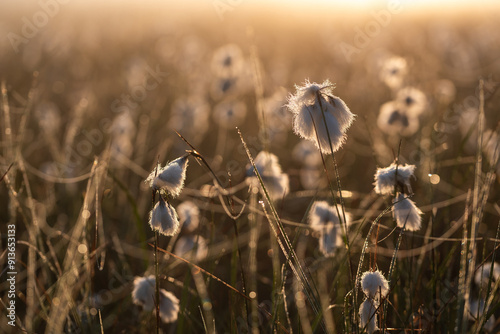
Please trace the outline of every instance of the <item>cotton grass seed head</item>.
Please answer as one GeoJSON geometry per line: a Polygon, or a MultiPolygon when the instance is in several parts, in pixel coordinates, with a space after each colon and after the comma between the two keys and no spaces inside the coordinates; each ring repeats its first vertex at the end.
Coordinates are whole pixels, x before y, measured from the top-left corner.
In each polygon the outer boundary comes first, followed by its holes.
{"type": "Polygon", "coordinates": [[[199,208],[191,201],[185,201],[177,206],[177,211],[182,229],[188,232],[192,232],[198,227],[199,223],[199,213],[200,215],[199,208]]]}
{"type": "Polygon", "coordinates": [[[201,261],[207,257],[208,251],[206,240],[202,236],[196,235],[187,235],[178,239],[176,243],[175,250],[175,254],[184,258],[193,259],[199,261],[201,261]]]}
{"type": "Polygon", "coordinates": [[[401,187],[406,186],[408,193],[412,193],[412,190],[410,182],[410,178],[414,177],[415,165],[397,165],[396,163],[392,163],[391,165],[385,168],[378,168],[375,174],[374,180],[375,192],[378,194],[392,194],[397,186],[401,187]]]}
{"type": "Polygon", "coordinates": [[[188,163],[188,155],[185,155],[172,161],[164,167],[153,170],[147,178],[145,182],[150,184],[153,190],[166,193],[172,197],[177,197],[183,189],[186,175],[186,171],[188,163]]]}
{"type": "Polygon", "coordinates": [[[380,78],[387,86],[393,90],[399,89],[403,84],[408,72],[408,68],[406,59],[398,56],[394,56],[386,59],[382,65],[380,73],[380,78]]]}
{"type": "Polygon", "coordinates": [[[242,102],[231,100],[223,101],[218,104],[214,107],[213,116],[215,122],[221,127],[227,129],[233,129],[238,126],[242,124],[245,118],[247,111],[246,105],[242,102]]]}
{"type": "Polygon", "coordinates": [[[390,101],[381,105],[377,121],[377,125],[381,131],[389,135],[397,135],[405,137],[411,136],[418,131],[420,124],[418,117],[411,113],[409,113],[407,107],[397,101],[390,101]]]}
{"type": "Polygon", "coordinates": [[[418,116],[425,112],[428,106],[427,98],[425,94],[420,90],[414,87],[409,86],[403,88],[399,90],[396,96],[396,100],[406,107],[407,112],[413,116],[418,116]]]}
{"type": "MultiPolygon", "coordinates": [[[[326,201],[317,201],[312,206],[309,212],[309,224],[313,230],[319,233],[319,247],[321,252],[326,256],[333,256],[336,249],[342,245],[340,220],[337,214],[337,211],[334,206],[330,206],[326,201]]],[[[347,225],[348,227],[351,221],[351,217],[349,213],[345,212],[345,216],[347,225]]],[[[339,213],[343,216],[341,208],[339,208],[339,213]]]]}
{"type": "MultiPolygon", "coordinates": [[[[279,199],[283,197],[285,193],[289,188],[289,179],[287,174],[283,173],[277,156],[267,151],[260,151],[254,159],[254,163],[259,174],[269,194],[272,199],[279,199]]],[[[256,186],[261,186],[255,174],[254,168],[251,164],[247,169],[248,182],[256,186]]]]}
{"type": "Polygon", "coordinates": [[[173,294],[163,289],[160,289],[160,300],[159,311],[161,320],[165,323],[171,323],[176,321],[178,317],[179,307],[179,301],[177,297],[173,294]]]}
{"type": "Polygon", "coordinates": [[[154,306],[155,284],[155,277],[152,275],[147,277],[135,277],[134,282],[133,281],[134,287],[132,293],[132,298],[134,304],[142,306],[143,310],[148,311],[153,310],[154,306]]]}
{"type": "Polygon", "coordinates": [[[360,306],[359,312],[360,318],[360,328],[365,329],[368,334],[371,334],[380,329],[377,327],[377,316],[376,311],[379,305],[379,303],[375,300],[367,298],[363,302],[360,306]]]}
{"type": "MultiPolygon", "coordinates": [[[[340,223],[335,207],[331,206],[325,201],[316,201],[312,206],[309,212],[309,223],[312,229],[318,232],[322,232],[324,228],[328,225],[339,225],[340,223]]],[[[340,208],[339,212],[342,212],[340,208]]]]}
{"type": "Polygon", "coordinates": [[[234,75],[239,74],[244,63],[243,53],[241,49],[238,45],[234,44],[228,44],[219,48],[214,51],[211,64],[211,68],[213,73],[218,76],[223,76],[234,75]]]}
{"type": "Polygon", "coordinates": [[[381,272],[378,270],[374,271],[370,271],[364,272],[361,278],[361,287],[366,296],[372,299],[379,300],[380,297],[385,297],[389,291],[389,287],[388,282],[381,272]]]}
{"type": "Polygon", "coordinates": [[[179,222],[178,217],[176,211],[173,206],[163,200],[161,196],[159,200],[151,211],[150,216],[149,223],[153,231],[157,231],[161,234],[168,236],[172,236],[178,233],[179,229],[179,222]]]}
{"type": "Polygon", "coordinates": [[[320,234],[319,241],[319,248],[322,253],[327,257],[331,257],[335,254],[335,250],[342,245],[341,233],[340,229],[340,225],[336,224],[327,224],[322,230],[320,234]]]}
{"type": "Polygon", "coordinates": [[[393,213],[393,216],[396,221],[399,228],[404,228],[409,231],[418,231],[421,227],[421,219],[422,211],[417,207],[415,203],[404,195],[400,193],[396,197],[395,203],[392,209],[393,213]]]}
{"type": "Polygon", "coordinates": [[[296,86],[296,94],[290,96],[286,105],[293,114],[293,128],[295,133],[301,137],[311,141],[325,154],[337,151],[346,140],[346,132],[352,123],[355,116],[341,99],[331,94],[335,85],[327,80],[321,84],[307,82],[302,86],[296,86]]]}
{"type": "MultiPolygon", "coordinates": [[[[144,311],[152,311],[155,306],[155,285],[156,283],[155,276],[151,275],[147,277],[135,277],[133,284],[134,286],[132,293],[132,299],[134,304],[141,306],[144,311]]],[[[171,293],[163,289],[160,289],[160,317],[164,323],[170,323],[177,320],[179,308],[179,300],[171,293]]]]}

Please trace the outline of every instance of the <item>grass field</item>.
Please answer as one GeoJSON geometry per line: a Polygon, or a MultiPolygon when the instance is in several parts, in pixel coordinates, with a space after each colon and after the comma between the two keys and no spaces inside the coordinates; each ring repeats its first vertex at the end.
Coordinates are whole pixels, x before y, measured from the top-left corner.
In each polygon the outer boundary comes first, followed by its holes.
{"type": "Polygon", "coordinates": [[[0,332],[5,333],[374,333],[498,333],[500,329],[500,186],[500,92],[500,26],[497,7],[438,8],[426,12],[403,2],[381,2],[377,7],[282,4],[259,6],[242,0],[139,5],[133,2],[101,4],[52,0],[22,5],[7,2],[0,4],[0,178],[0,332]],[[394,163],[392,171],[382,170],[394,163]]]}

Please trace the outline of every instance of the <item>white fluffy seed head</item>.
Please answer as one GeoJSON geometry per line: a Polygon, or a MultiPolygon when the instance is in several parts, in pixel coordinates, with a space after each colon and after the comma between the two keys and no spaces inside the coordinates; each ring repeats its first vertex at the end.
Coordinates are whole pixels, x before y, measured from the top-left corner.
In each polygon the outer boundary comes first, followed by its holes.
{"type": "Polygon", "coordinates": [[[382,65],[380,75],[380,79],[390,88],[394,90],[399,89],[403,84],[408,72],[408,68],[406,59],[398,56],[394,56],[386,59],[382,65]]]}
{"type": "Polygon", "coordinates": [[[331,257],[335,254],[335,250],[342,245],[342,241],[340,231],[340,225],[328,224],[323,229],[320,234],[319,241],[319,248],[322,253],[327,257],[331,257]]]}
{"type": "Polygon", "coordinates": [[[376,311],[379,305],[379,303],[375,300],[367,298],[363,302],[360,306],[359,312],[360,318],[360,328],[365,329],[367,333],[371,334],[378,330],[377,321],[377,316],[376,311]]]}
{"type": "Polygon", "coordinates": [[[339,124],[341,131],[344,132],[351,126],[354,120],[355,116],[350,110],[343,100],[333,95],[327,97],[328,104],[327,107],[329,111],[333,113],[339,124]]]}
{"type": "Polygon", "coordinates": [[[207,257],[208,251],[207,245],[205,239],[198,235],[187,235],[178,239],[175,248],[175,254],[182,257],[199,261],[201,261],[207,257]]]}
{"type": "MultiPolygon", "coordinates": [[[[330,256],[334,255],[335,250],[342,245],[340,219],[338,218],[337,211],[334,206],[330,206],[326,201],[317,201],[312,206],[309,212],[309,224],[314,231],[319,232],[319,247],[321,252],[326,256],[330,256]]],[[[350,213],[345,213],[346,221],[349,226],[351,219],[350,213]]],[[[342,216],[342,211],[339,207],[339,211],[342,216]]]]}
{"type": "Polygon", "coordinates": [[[393,212],[393,216],[397,223],[397,227],[404,228],[409,231],[418,231],[421,227],[421,219],[422,211],[417,207],[413,201],[408,198],[406,198],[404,194],[398,194],[395,201],[396,202],[392,208],[393,212]]]}
{"type": "MultiPolygon", "coordinates": [[[[257,154],[254,161],[256,168],[260,175],[269,194],[272,199],[281,199],[289,188],[289,179],[287,174],[283,173],[277,156],[266,151],[262,151],[257,154]]],[[[260,184],[255,174],[254,168],[251,164],[247,169],[247,178],[249,183],[256,185],[260,184]]]]}
{"type": "Polygon", "coordinates": [[[173,206],[163,200],[161,196],[159,200],[151,211],[150,216],[149,223],[153,231],[157,231],[161,234],[168,236],[176,235],[179,231],[179,226],[180,226],[177,213],[173,206]]]}
{"type": "Polygon", "coordinates": [[[226,76],[239,74],[244,63],[244,59],[242,50],[238,45],[234,44],[229,44],[222,46],[214,51],[211,64],[211,68],[214,75],[225,77],[226,76]]]}
{"type": "Polygon", "coordinates": [[[390,101],[381,105],[377,121],[377,125],[381,131],[389,135],[399,135],[405,137],[413,136],[418,130],[420,125],[418,117],[411,113],[409,113],[407,108],[398,101],[390,101]]]}
{"type": "MultiPolygon", "coordinates": [[[[338,225],[340,224],[340,220],[337,214],[337,210],[335,206],[331,206],[325,201],[316,201],[312,206],[309,212],[309,223],[312,229],[316,231],[321,232],[325,226],[330,225],[328,224],[338,225]]],[[[349,213],[345,212],[346,223],[348,227],[352,219],[349,213]]],[[[343,218],[342,207],[338,211],[343,218]]]]}
{"type": "Polygon", "coordinates": [[[406,107],[407,113],[417,117],[426,111],[428,106],[427,98],[425,94],[420,90],[414,87],[408,86],[399,90],[396,97],[396,100],[406,107]]]}
{"type": "Polygon", "coordinates": [[[188,163],[188,156],[185,155],[172,161],[162,168],[154,169],[147,178],[145,182],[150,184],[153,189],[159,191],[166,193],[172,197],[177,197],[183,189],[186,176],[186,171],[188,163]]]}
{"type": "Polygon", "coordinates": [[[179,307],[179,301],[177,297],[173,294],[163,289],[160,289],[160,303],[159,307],[160,311],[160,317],[164,323],[171,323],[176,321],[178,317],[179,307]]]}
{"type": "Polygon", "coordinates": [[[312,229],[316,231],[321,232],[327,224],[339,225],[339,220],[334,207],[332,207],[325,201],[316,201],[312,206],[309,212],[309,223],[312,229]]]}
{"type": "Polygon", "coordinates": [[[143,310],[150,311],[154,309],[155,280],[155,277],[152,275],[147,277],[135,277],[133,282],[134,286],[132,293],[132,298],[134,304],[142,306],[143,310]]]}
{"type": "MultiPolygon", "coordinates": [[[[305,118],[312,118],[314,126],[312,130],[312,138],[317,148],[321,150],[325,154],[338,151],[345,141],[347,136],[343,133],[340,125],[336,117],[330,112],[326,112],[322,113],[319,104],[315,104],[311,106],[304,106],[302,112],[305,118]]],[[[324,103],[322,108],[325,108],[324,103]]]]}
{"type": "Polygon", "coordinates": [[[415,165],[399,165],[392,163],[391,165],[385,168],[378,168],[375,174],[375,178],[374,184],[375,188],[375,192],[379,194],[393,194],[395,187],[398,183],[407,187],[408,193],[412,193],[412,187],[411,189],[410,179],[413,175],[414,178],[415,165]]]}
{"type": "MultiPolygon", "coordinates": [[[[155,276],[151,275],[147,277],[135,277],[133,284],[134,284],[132,295],[133,303],[142,307],[143,311],[150,311],[154,310],[155,304],[154,302],[155,298],[155,285],[156,283],[155,276]]],[[[163,289],[160,289],[160,316],[163,322],[170,323],[177,320],[179,308],[179,300],[171,293],[163,289]]]]}
{"type": "Polygon", "coordinates": [[[333,90],[334,86],[327,80],[320,85],[316,83],[305,82],[304,86],[296,86],[296,94],[289,97],[287,105],[288,109],[293,113],[293,128],[295,133],[301,137],[315,143],[316,147],[326,154],[337,151],[346,140],[346,132],[354,120],[355,115],[351,113],[346,104],[339,98],[331,94],[333,90]]]}
{"type": "Polygon", "coordinates": [[[199,208],[191,201],[185,201],[177,206],[177,211],[182,229],[188,232],[192,232],[198,227],[199,223],[199,213],[200,215],[199,208]]]}
{"type": "Polygon", "coordinates": [[[380,296],[385,297],[389,291],[389,287],[388,282],[381,272],[379,270],[375,271],[370,271],[364,272],[361,278],[361,287],[366,296],[370,298],[379,300],[380,296]]]}

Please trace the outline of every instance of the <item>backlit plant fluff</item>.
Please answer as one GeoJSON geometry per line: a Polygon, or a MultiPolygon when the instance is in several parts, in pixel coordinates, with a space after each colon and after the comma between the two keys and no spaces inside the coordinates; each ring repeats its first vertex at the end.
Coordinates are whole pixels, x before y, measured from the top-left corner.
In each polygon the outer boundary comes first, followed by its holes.
{"type": "Polygon", "coordinates": [[[409,86],[405,87],[398,91],[396,98],[396,100],[402,103],[407,109],[409,114],[416,116],[420,115],[426,111],[428,104],[426,95],[420,90],[414,87],[409,86]]]}
{"type": "Polygon", "coordinates": [[[370,334],[378,330],[376,311],[380,304],[380,300],[386,296],[389,291],[389,285],[387,280],[379,270],[371,271],[364,272],[361,278],[361,287],[366,297],[364,301],[360,306],[359,312],[360,318],[360,327],[365,329],[370,334]]]}
{"type": "Polygon", "coordinates": [[[326,154],[336,152],[346,140],[346,131],[351,125],[355,116],[341,99],[331,94],[335,86],[330,81],[326,80],[321,84],[307,82],[302,86],[296,86],[296,93],[288,98],[287,108],[293,113],[293,128],[295,133],[301,137],[315,143],[316,147],[326,154]]]}
{"type": "MultiPolygon", "coordinates": [[[[309,213],[309,224],[313,230],[320,233],[319,240],[319,246],[322,253],[326,256],[332,256],[337,247],[341,246],[342,244],[340,221],[337,214],[337,211],[334,206],[330,206],[326,201],[319,201],[314,203],[309,213]]],[[[345,213],[347,224],[350,222],[350,214],[345,213]]],[[[340,211],[341,215],[342,211],[340,211]]]]}
{"type": "Polygon", "coordinates": [[[179,216],[180,224],[182,225],[182,229],[187,232],[192,232],[198,227],[199,223],[199,216],[200,212],[198,207],[191,201],[185,201],[177,206],[177,211],[179,216]]]}
{"type": "MultiPolygon", "coordinates": [[[[155,287],[155,277],[152,275],[147,277],[135,277],[134,282],[134,287],[132,294],[133,303],[142,306],[144,311],[152,311],[155,305],[154,301],[155,287]]],[[[160,317],[164,323],[169,323],[176,321],[178,317],[179,305],[179,300],[172,293],[160,288],[160,301],[159,306],[160,312],[160,317]]]]}
{"type": "Polygon", "coordinates": [[[179,307],[179,301],[177,297],[170,292],[160,288],[160,303],[159,307],[160,311],[160,317],[164,323],[171,323],[176,321],[178,317],[179,307]]]}
{"type": "Polygon", "coordinates": [[[202,236],[196,235],[187,235],[178,239],[176,244],[174,253],[179,256],[192,260],[201,261],[207,257],[208,253],[208,249],[206,241],[202,236]]]}
{"type": "Polygon", "coordinates": [[[159,200],[151,211],[150,216],[149,223],[153,231],[157,231],[161,234],[168,236],[172,236],[177,234],[180,226],[178,216],[176,211],[173,206],[169,203],[164,201],[162,197],[160,196],[159,200]]]}
{"type": "Polygon", "coordinates": [[[142,306],[144,311],[152,311],[154,308],[155,281],[155,277],[152,275],[147,277],[135,277],[134,282],[134,287],[132,293],[132,297],[134,304],[142,306]]]}
{"type": "Polygon", "coordinates": [[[398,56],[393,56],[386,59],[382,65],[380,73],[380,78],[390,89],[396,90],[400,88],[405,80],[407,76],[408,72],[408,67],[406,59],[398,56]]]}
{"type": "Polygon", "coordinates": [[[405,137],[413,136],[418,130],[420,126],[419,118],[414,113],[410,113],[405,105],[398,101],[390,101],[383,104],[380,108],[377,120],[377,125],[381,131],[389,135],[399,135],[405,137]]]}
{"type": "Polygon", "coordinates": [[[404,228],[410,231],[418,231],[421,227],[421,217],[422,211],[417,207],[413,201],[408,198],[403,194],[399,193],[396,198],[395,203],[393,207],[393,216],[396,221],[399,228],[404,228]]]}
{"type": "Polygon", "coordinates": [[[376,311],[379,307],[379,303],[375,300],[367,298],[363,302],[360,306],[359,312],[360,318],[360,329],[366,329],[367,333],[371,334],[379,330],[377,323],[377,316],[376,311]]]}
{"type": "Polygon", "coordinates": [[[372,299],[379,299],[379,297],[385,297],[389,291],[389,287],[387,279],[383,275],[379,270],[374,271],[370,271],[364,272],[361,278],[361,287],[366,296],[372,299]]]}
{"type": "Polygon", "coordinates": [[[395,187],[399,187],[402,191],[402,189],[405,185],[409,193],[412,193],[412,187],[411,189],[410,178],[414,175],[415,165],[397,165],[396,163],[392,163],[392,164],[385,168],[378,168],[375,174],[374,189],[377,194],[381,194],[385,195],[394,193],[395,187]]]}
{"type": "Polygon", "coordinates": [[[154,191],[167,194],[172,197],[177,197],[183,189],[186,175],[186,171],[188,163],[188,155],[185,155],[172,161],[162,168],[154,169],[147,178],[145,182],[149,184],[154,191]]]}
{"type": "MultiPolygon", "coordinates": [[[[269,196],[273,199],[278,199],[284,196],[289,187],[289,179],[287,174],[283,173],[280,165],[278,161],[278,157],[275,155],[266,151],[262,151],[254,158],[254,163],[259,174],[268,192],[269,196]]],[[[247,182],[254,185],[260,184],[256,176],[253,166],[249,166],[247,170],[247,182]]]]}

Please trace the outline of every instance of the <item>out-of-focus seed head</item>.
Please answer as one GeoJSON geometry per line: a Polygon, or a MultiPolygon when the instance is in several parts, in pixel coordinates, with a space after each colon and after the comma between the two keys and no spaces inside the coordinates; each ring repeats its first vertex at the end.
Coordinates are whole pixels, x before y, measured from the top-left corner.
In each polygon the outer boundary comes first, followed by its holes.
{"type": "Polygon", "coordinates": [[[418,231],[421,227],[421,218],[422,212],[416,205],[413,201],[408,198],[406,198],[404,194],[398,194],[394,205],[392,209],[393,211],[393,216],[396,221],[399,228],[404,228],[409,231],[418,231]]]}

